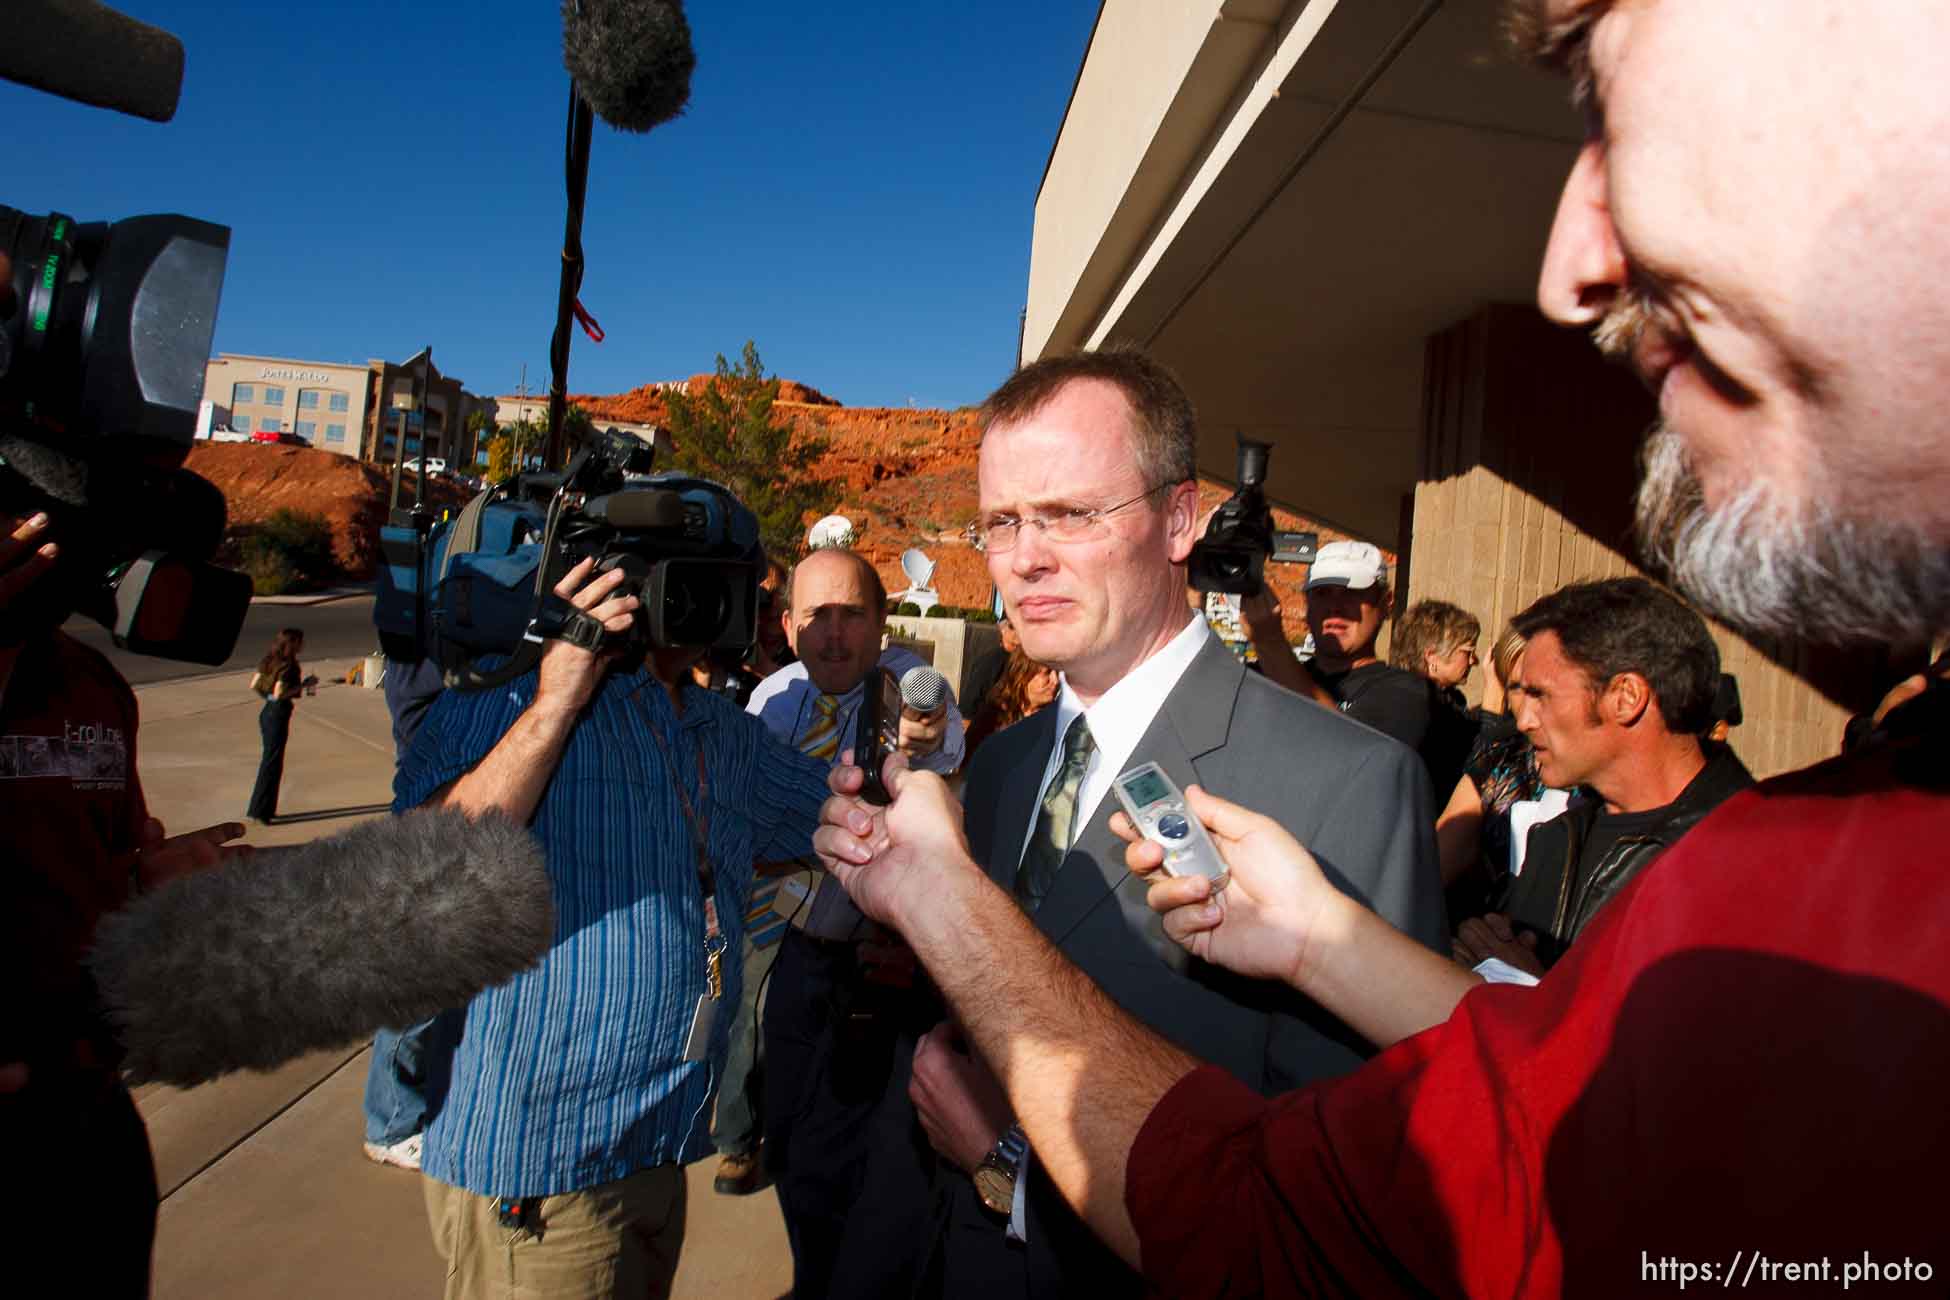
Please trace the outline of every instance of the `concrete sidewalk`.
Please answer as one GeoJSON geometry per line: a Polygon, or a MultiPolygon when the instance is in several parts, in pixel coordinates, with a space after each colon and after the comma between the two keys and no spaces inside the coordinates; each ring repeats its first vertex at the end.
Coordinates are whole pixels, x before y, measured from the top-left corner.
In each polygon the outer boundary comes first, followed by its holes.
{"type": "MultiPolygon", "coordinates": [[[[269,1074],[239,1074],[189,1091],[153,1085],[137,1093],[154,1148],[161,1196],[153,1294],[161,1300],[341,1297],[412,1300],[442,1294],[442,1268],[428,1235],[419,1175],[371,1164],[360,1152],[367,1044],[356,1043],[296,1060],[269,1074]]],[[[259,700],[239,673],[139,686],[138,765],[151,812],[174,834],[223,821],[241,821],[260,755],[259,700]]],[[[353,660],[306,663],[322,679],[316,696],[300,699],[294,714],[277,824],[250,828],[249,843],[296,844],[387,812],[393,763],[390,723],[381,692],[341,683],[353,660]]],[[[711,1191],[715,1159],[690,1166],[687,1235],[674,1295],[777,1298],[790,1290],[790,1259],[774,1193],[727,1199],[711,1191]]]]}

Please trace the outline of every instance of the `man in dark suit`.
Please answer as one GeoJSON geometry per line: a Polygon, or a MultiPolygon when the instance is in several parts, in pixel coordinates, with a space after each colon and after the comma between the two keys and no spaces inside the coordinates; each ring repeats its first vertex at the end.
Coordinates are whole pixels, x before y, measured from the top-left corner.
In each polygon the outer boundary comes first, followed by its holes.
{"type": "MultiPolygon", "coordinates": [[[[1166,937],[1110,828],[1112,779],[1140,762],[1157,762],[1181,788],[1196,783],[1275,816],[1316,853],[1335,885],[1431,948],[1445,940],[1427,777],[1413,750],[1248,673],[1206,629],[1187,600],[1185,563],[1196,539],[1195,429],[1190,401],[1163,367],[1132,351],[1054,357],[1020,371],[984,404],[979,519],[971,529],[1029,656],[1064,672],[1057,702],[990,741],[969,766],[966,825],[975,859],[1031,913],[1039,929],[1130,1014],[1266,1095],[1354,1068],[1366,1053],[1358,1037],[1315,1004],[1274,982],[1241,979],[1195,959],[1166,937]]],[[[904,1095],[889,1095],[868,1187],[849,1223],[836,1289],[847,1293],[1048,1294],[1138,1290],[1138,1280],[1092,1238],[1041,1178],[989,1069],[945,1022],[916,1044],[904,1095]]]]}

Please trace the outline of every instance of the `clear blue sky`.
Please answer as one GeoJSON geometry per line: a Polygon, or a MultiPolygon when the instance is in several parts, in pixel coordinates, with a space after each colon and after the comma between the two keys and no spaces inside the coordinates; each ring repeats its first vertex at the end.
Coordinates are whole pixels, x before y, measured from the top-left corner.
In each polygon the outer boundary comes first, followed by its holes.
{"type": "MultiPolygon", "coordinates": [[[[687,5],[699,62],[686,115],[643,136],[596,124],[589,188],[583,301],[609,334],[599,347],[577,332],[569,370],[572,391],[605,393],[701,371],[755,338],[768,370],[815,385],[850,405],[951,406],[978,401],[1011,367],[1026,288],[1034,196],[1097,11],[1096,0],[994,0],[978,5],[818,5],[762,0],[687,5]]],[[[111,0],[116,8],[179,35],[188,57],[178,116],[158,125],[0,82],[8,147],[0,203],[89,220],[174,210],[234,228],[215,350],[356,363],[433,346],[435,363],[479,394],[513,392],[525,362],[530,390],[545,389],[565,205],[562,177],[567,92],[556,0],[432,4],[111,0]]]]}

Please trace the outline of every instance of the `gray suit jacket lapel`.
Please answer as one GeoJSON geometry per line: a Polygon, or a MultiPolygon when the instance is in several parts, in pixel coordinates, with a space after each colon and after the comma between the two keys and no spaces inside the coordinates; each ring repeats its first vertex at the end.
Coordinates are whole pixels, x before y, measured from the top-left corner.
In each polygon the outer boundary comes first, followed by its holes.
{"type": "MultiPolygon", "coordinates": [[[[1146,761],[1157,762],[1181,789],[1199,779],[1193,764],[1200,757],[1224,745],[1244,668],[1215,637],[1201,649],[1167,698],[1126,763],[1127,768],[1146,761]]],[[[1109,828],[1110,817],[1120,806],[1108,790],[1061,866],[1049,895],[1034,917],[1040,929],[1058,946],[1084,917],[1130,877],[1124,863],[1124,843],[1109,828]]]]}
{"type": "Polygon", "coordinates": [[[1055,739],[1056,707],[1043,708],[1019,725],[1025,732],[1014,763],[999,788],[993,822],[999,837],[991,844],[986,865],[991,879],[1006,891],[1012,891],[1025,840],[1038,814],[1042,779],[1055,739]]]}

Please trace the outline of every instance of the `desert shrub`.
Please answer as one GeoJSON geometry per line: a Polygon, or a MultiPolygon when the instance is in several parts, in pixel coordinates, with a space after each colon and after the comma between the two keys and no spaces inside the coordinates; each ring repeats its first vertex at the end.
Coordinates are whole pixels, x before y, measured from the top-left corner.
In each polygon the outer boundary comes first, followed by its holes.
{"type": "Polygon", "coordinates": [[[271,596],[284,594],[295,589],[301,582],[300,577],[281,553],[262,549],[249,549],[243,557],[242,566],[252,581],[254,594],[258,596],[271,596]]]}
{"type": "Polygon", "coordinates": [[[241,543],[242,568],[252,577],[257,594],[266,595],[314,587],[336,573],[331,526],[322,516],[285,508],[271,513],[241,543]]]}

